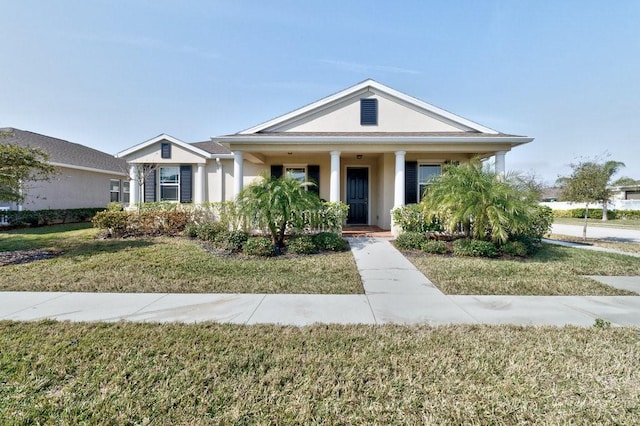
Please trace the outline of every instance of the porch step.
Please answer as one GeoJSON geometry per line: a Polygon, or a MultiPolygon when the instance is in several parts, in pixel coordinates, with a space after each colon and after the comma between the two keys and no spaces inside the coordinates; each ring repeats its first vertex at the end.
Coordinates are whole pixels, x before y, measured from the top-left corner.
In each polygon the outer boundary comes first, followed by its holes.
{"type": "Polygon", "coordinates": [[[391,238],[392,234],[390,230],[385,230],[377,226],[369,226],[354,225],[343,227],[342,232],[342,237],[372,237],[391,238]]]}

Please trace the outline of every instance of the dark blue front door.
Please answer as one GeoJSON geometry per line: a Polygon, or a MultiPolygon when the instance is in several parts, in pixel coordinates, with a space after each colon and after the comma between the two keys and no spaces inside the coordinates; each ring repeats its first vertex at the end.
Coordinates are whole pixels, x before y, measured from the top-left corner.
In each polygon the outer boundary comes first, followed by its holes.
{"type": "Polygon", "coordinates": [[[354,225],[364,225],[368,224],[368,168],[347,168],[347,203],[350,207],[347,220],[347,224],[354,225]]]}

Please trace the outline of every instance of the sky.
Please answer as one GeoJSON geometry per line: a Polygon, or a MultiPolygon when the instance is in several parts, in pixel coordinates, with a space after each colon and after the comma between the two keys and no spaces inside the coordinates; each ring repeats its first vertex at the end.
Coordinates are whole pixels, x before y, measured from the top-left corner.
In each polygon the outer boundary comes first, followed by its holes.
{"type": "Polygon", "coordinates": [[[533,142],[507,153],[506,164],[509,170],[532,173],[549,185],[560,175],[569,175],[571,163],[590,159],[623,161],[626,166],[618,176],[640,177],[640,1],[500,0],[385,1],[331,0],[280,1],[58,0],[0,0],[0,127],[13,127],[75,142],[114,154],[165,132],[188,143],[237,132],[286,113],[369,78],[500,132],[535,137],[533,142]]]}

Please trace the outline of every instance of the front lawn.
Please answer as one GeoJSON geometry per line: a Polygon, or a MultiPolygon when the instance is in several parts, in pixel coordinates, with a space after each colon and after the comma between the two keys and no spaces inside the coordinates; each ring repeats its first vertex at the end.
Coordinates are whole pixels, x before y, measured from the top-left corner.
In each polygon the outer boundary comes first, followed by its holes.
{"type": "Polygon", "coordinates": [[[12,424],[517,424],[636,424],[640,414],[640,334],[636,328],[607,328],[482,326],[412,327],[390,326],[323,326],[301,327],[167,324],[38,322],[22,323],[0,321],[0,418],[12,424]]]}
{"type": "MultiPolygon", "coordinates": [[[[640,219],[610,219],[606,221],[594,218],[592,219],[588,219],[588,227],[603,227],[628,229],[640,230],[640,219]]],[[[582,226],[584,225],[584,218],[554,218],[554,223],[559,224],[582,226]]]]}
{"type": "Polygon", "coordinates": [[[426,255],[407,253],[408,258],[442,291],[447,294],[466,295],[636,295],[630,292],[613,288],[584,277],[582,275],[640,275],[640,259],[634,257],[544,244],[542,249],[529,260],[512,260],[426,255]]]}
{"type": "Polygon", "coordinates": [[[95,240],[96,230],[83,226],[66,226],[17,230],[0,233],[0,251],[8,250],[48,249],[63,252],[55,258],[27,263],[0,267],[0,291],[67,291],[90,292],[160,292],[183,293],[301,293],[344,294],[363,293],[362,285],[351,252],[323,254],[311,256],[270,258],[222,257],[208,253],[198,241],[175,237],[95,240]]]}

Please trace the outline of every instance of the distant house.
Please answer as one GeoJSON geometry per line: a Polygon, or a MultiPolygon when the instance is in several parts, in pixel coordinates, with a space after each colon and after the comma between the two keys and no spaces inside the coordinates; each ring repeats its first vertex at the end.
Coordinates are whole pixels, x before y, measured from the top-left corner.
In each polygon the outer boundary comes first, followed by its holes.
{"type": "Polygon", "coordinates": [[[3,136],[0,143],[18,145],[24,147],[38,148],[48,153],[50,164],[57,167],[57,173],[50,181],[24,182],[27,189],[24,202],[20,204],[0,202],[0,208],[16,210],[30,210],[63,209],[95,207],[105,207],[111,201],[129,202],[129,182],[126,162],[111,155],[85,146],[60,139],[14,128],[0,128],[0,132],[3,136]]]}
{"type": "Polygon", "coordinates": [[[173,137],[163,134],[116,154],[129,163],[134,181],[141,176],[139,170],[147,165],[154,165],[144,177],[143,185],[131,184],[131,201],[207,202],[233,200],[243,187],[264,172],[275,176],[289,175],[300,179],[314,181],[317,185],[314,189],[321,198],[335,202],[340,201],[350,206],[347,224],[375,225],[388,229],[391,225],[391,210],[395,207],[418,202],[424,189],[434,175],[440,174],[443,163],[467,161],[476,156],[495,159],[496,172],[505,172],[505,154],[514,147],[530,142],[533,138],[501,133],[427,103],[372,80],[367,80],[291,112],[235,134],[216,137],[207,142],[187,143],[173,137]]]}
{"type": "Polygon", "coordinates": [[[617,186],[612,188],[615,192],[613,199],[624,200],[640,200],[640,181],[637,181],[635,185],[631,185],[617,186]]]}

